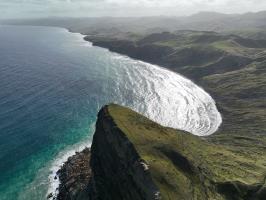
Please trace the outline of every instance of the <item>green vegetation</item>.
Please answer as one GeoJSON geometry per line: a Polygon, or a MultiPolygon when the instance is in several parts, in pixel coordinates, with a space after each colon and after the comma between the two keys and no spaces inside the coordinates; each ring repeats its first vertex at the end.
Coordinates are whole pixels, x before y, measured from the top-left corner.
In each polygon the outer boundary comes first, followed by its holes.
{"type": "MultiPolygon", "coordinates": [[[[155,44],[161,46],[167,46],[173,48],[173,50],[178,50],[188,48],[204,48],[207,50],[217,51],[221,51],[225,54],[235,55],[240,56],[244,56],[254,58],[258,57],[258,54],[265,51],[266,46],[266,42],[263,40],[258,41],[252,39],[242,38],[236,35],[230,35],[220,34],[213,32],[191,31],[177,31],[170,39],[166,37],[167,33],[160,34],[166,38],[148,43],[150,44],[155,44]]],[[[159,34],[153,34],[148,36],[147,36],[142,39],[137,43],[143,44],[143,41],[149,39],[153,36],[159,34]]]]}
{"type": "Polygon", "coordinates": [[[139,154],[148,166],[154,181],[159,188],[163,199],[218,199],[233,199],[263,199],[263,192],[265,192],[266,160],[266,136],[259,141],[251,137],[235,136],[219,135],[209,138],[202,138],[180,131],[169,128],[163,127],[157,124],[137,113],[129,109],[116,105],[109,105],[108,110],[110,115],[118,126],[133,144],[139,154]],[[234,145],[227,145],[218,143],[227,139],[229,140],[233,139],[234,145]],[[253,146],[254,142],[259,142],[259,145],[253,146]]]}
{"type": "Polygon", "coordinates": [[[226,32],[228,34],[233,34],[238,35],[242,37],[253,39],[265,40],[266,38],[266,30],[262,28],[252,28],[254,29],[247,28],[249,29],[240,30],[242,29],[238,30],[237,30],[226,32]]]}
{"type": "Polygon", "coordinates": [[[236,132],[239,134],[246,134],[254,137],[255,133],[265,134],[266,130],[266,109],[265,105],[266,93],[266,62],[256,63],[258,62],[254,62],[249,65],[241,69],[221,74],[210,75],[202,78],[202,82],[207,86],[210,93],[216,96],[218,106],[223,114],[223,129],[232,132],[236,132]]]}

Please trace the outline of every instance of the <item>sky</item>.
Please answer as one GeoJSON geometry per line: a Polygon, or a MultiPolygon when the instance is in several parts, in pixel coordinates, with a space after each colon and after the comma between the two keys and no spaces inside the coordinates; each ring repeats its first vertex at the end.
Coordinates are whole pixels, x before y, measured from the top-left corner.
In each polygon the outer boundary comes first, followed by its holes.
{"type": "Polygon", "coordinates": [[[83,17],[114,16],[148,16],[163,15],[186,16],[202,11],[212,11],[226,13],[236,13],[255,12],[263,10],[266,10],[266,0],[0,0],[0,18],[35,18],[55,16],[83,17]]]}

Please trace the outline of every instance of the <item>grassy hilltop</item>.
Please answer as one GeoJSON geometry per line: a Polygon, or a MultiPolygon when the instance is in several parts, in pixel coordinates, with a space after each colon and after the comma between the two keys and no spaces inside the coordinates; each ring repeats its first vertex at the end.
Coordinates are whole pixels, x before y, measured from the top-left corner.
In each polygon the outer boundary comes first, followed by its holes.
{"type": "MultiPolygon", "coordinates": [[[[266,149],[265,151],[266,140],[262,140],[258,146],[252,146],[253,141],[246,138],[234,138],[238,140],[246,140],[237,146],[231,147],[213,143],[206,138],[201,138],[185,132],[161,126],[156,123],[129,109],[116,105],[110,105],[105,109],[108,114],[108,118],[113,118],[115,129],[111,129],[112,135],[123,134],[133,145],[143,161],[144,169],[150,172],[152,179],[160,191],[162,199],[178,199],[182,200],[195,199],[215,199],[219,200],[226,199],[246,200],[253,199],[263,199],[266,191],[265,186],[266,164],[266,149]],[[245,151],[242,150],[243,144],[245,144],[245,151]],[[115,130],[120,128],[121,132],[115,130]]],[[[102,137],[111,138],[110,134],[105,133],[102,137]]]]}

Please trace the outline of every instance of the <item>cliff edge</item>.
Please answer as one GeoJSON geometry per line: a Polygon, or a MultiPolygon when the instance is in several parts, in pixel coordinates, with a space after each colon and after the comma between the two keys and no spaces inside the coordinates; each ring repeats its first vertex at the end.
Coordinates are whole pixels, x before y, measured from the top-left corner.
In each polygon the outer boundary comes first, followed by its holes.
{"type": "Polygon", "coordinates": [[[86,189],[86,195],[78,199],[105,200],[148,200],[152,199],[187,200],[265,200],[266,192],[265,178],[266,174],[266,163],[265,144],[260,144],[256,146],[249,145],[249,138],[238,138],[239,145],[234,145],[234,148],[213,142],[213,138],[209,139],[200,137],[178,130],[161,126],[141,115],[127,108],[112,104],[102,108],[98,115],[97,123],[90,154],[91,179],[86,189]],[[244,144],[245,151],[241,150],[244,144]]]}

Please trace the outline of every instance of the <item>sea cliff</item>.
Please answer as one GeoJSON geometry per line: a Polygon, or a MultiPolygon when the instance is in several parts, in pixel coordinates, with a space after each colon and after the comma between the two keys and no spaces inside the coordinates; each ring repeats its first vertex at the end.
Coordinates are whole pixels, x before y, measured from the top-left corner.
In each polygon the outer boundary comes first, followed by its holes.
{"type": "MultiPolygon", "coordinates": [[[[83,170],[87,170],[89,179],[86,186],[80,190],[80,184],[77,183],[82,179],[75,179],[75,183],[71,189],[73,191],[80,191],[80,194],[68,192],[68,196],[62,199],[123,200],[151,199],[190,200],[211,200],[215,199],[220,200],[263,200],[266,194],[265,178],[266,170],[265,144],[262,140],[260,145],[252,146],[253,140],[250,138],[238,138],[239,144],[232,147],[221,144],[217,144],[219,140],[199,137],[182,131],[164,127],[127,108],[112,104],[102,108],[99,112],[91,150],[84,152],[89,156],[80,156],[79,154],[69,159],[63,168],[67,168],[75,163],[83,170]],[[83,157],[86,160],[87,164],[81,161],[75,162],[83,157]],[[242,151],[244,147],[246,151],[242,151]]],[[[64,196],[64,192],[61,188],[69,188],[59,175],[61,181],[60,190],[61,195],[64,196]]],[[[65,180],[69,178],[64,176],[65,180]]]]}

